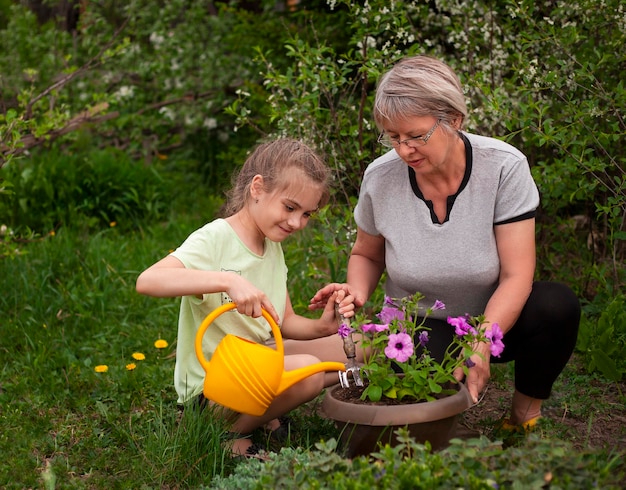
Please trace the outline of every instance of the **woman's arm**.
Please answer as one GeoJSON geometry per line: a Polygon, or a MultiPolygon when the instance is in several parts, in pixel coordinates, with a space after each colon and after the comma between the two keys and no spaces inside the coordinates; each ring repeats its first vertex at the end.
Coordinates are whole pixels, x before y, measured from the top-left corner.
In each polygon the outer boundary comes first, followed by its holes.
{"type": "Polygon", "coordinates": [[[350,290],[355,297],[356,306],[362,306],[369,298],[376,288],[383,272],[385,267],[385,238],[381,235],[375,236],[364,232],[361,228],[357,228],[357,237],[348,262],[347,282],[350,286],[350,290]]]}
{"type": "Polygon", "coordinates": [[[529,219],[523,221],[495,226],[495,234],[500,264],[500,272],[498,286],[488,302],[484,313],[487,320],[492,323],[498,323],[502,331],[506,333],[516,322],[531,292],[534,277],[536,261],[535,234],[535,219],[529,219]]]}
{"type": "Polygon", "coordinates": [[[278,323],[279,318],[273,306],[266,295],[246,279],[233,272],[208,271],[191,269],[187,269],[181,261],[175,257],[170,255],[156,263],[141,273],[136,282],[137,293],[159,297],[196,296],[200,297],[206,293],[226,292],[237,305],[237,309],[240,313],[259,318],[262,314],[262,308],[266,309],[278,323]]]}
{"type": "MultiPolygon", "coordinates": [[[[504,333],[511,329],[517,320],[531,292],[534,277],[536,256],[535,245],[535,219],[529,219],[523,221],[495,226],[495,234],[500,262],[500,272],[498,286],[489,300],[484,313],[485,317],[488,323],[484,326],[488,329],[491,324],[496,323],[504,333]]],[[[474,402],[477,402],[479,393],[483,390],[490,376],[490,346],[487,342],[477,345],[476,350],[480,355],[471,357],[475,364],[469,371],[466,384],[474,402]]],[[[457,379],[462,378],[462,372],[457,372],[457,379]]]]}

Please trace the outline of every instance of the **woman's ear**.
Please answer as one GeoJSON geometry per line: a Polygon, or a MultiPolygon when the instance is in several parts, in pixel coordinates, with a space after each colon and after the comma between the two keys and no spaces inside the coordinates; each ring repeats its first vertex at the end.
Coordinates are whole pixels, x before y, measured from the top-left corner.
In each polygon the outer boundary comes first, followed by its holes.
{"type": "Polygon", "coordinates": [[[258,174],[254,176],[250,185],[250,195],[252,199],[257,200],[264,191],[264,180],[262,175],[258,174]]]}

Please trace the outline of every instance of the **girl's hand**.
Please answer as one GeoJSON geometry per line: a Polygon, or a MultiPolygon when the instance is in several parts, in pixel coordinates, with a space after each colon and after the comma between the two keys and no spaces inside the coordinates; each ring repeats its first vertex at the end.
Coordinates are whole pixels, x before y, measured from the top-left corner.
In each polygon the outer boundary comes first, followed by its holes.
{"type": "Polygon", "coordinates": [[[262,309],[265,309],[272,317],[276,323],[280,322],[278,314],[267,296],[260,290],[247,280],[235,273],[231,273],[233,277],[229,279],[230,286],[226,292],[232,300],[237,306],[237,312],[256,318],[262,316],[262,309]]]}
{"type": "Polygon", "coordinates": [[[339,326],[339,320],[336,315],[336,308],[342,316],[347,319],[353,317],[355,312],[354,298],[350,295],[346,295],[345,290],[338,290],[331,294],[327,301],[320,319],[320,321],[323,326],[323,330],[322,334],[326,336],[336,334],[339,326]]]}

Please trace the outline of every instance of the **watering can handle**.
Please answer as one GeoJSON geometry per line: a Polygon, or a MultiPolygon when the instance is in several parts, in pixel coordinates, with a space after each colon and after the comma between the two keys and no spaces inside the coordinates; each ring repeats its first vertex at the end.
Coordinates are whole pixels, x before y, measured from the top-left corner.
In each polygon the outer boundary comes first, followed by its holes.
{"type": "MultiPolygon", "coordinates": [[[[202,339],[207,328],[217,317],[226,312],[234,309],[238,306],[235,303],[231,302],[222,305],[209,314],[207,316],[200,325],[196,334],[195,343],[195,351],[198,359],[202,366],[206,369],[208,365],[208,362],[204,356],[202,349],[202,339]]],[[[283,353],[284,351],[282,336],[278,326],[270,314],[264,309],[262,309],[262,315],[268,322],[273,332],[277,351],[283,353]]]]}

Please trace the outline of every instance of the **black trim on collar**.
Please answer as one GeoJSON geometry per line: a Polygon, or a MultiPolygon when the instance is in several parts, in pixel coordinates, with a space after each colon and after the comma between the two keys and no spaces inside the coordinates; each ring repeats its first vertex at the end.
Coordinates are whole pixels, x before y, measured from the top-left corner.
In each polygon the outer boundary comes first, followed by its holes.
{"type": "Polygon", "coordinates": [[[466,136],[459,131],[458,134],[463,141],[465,147],[466,163],[464,175],[463,179],[456,193],[447,197],[447,206],[446,215],[444,221],[440,223],[438,218],[435,213],[432,201],[425,199],[423,194],[418,185],[415,176],[415,172],[412,168],[407,166],[409,179],[411,187],[415,196],[424,202],[430,211],[431,219],[433,224],[443,224],[449,220],[450,214],[454,203],[459,194],[463,191],[467,184],[471,175],[473,160],[472,146],[466,136]]]}

